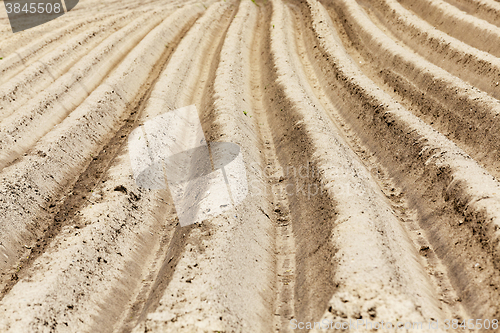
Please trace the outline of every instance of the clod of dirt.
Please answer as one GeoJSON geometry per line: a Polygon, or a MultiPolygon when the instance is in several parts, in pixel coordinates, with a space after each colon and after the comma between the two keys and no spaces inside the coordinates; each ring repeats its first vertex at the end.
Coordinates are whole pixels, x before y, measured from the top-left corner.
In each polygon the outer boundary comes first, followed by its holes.
{"type": "Polygon", "coordinates": [[[116,191],[121,192],[125,194],[127,194],[127,189],[122,185],[120,185],[116,187],[115,186],[114,191],[116,191]]]}

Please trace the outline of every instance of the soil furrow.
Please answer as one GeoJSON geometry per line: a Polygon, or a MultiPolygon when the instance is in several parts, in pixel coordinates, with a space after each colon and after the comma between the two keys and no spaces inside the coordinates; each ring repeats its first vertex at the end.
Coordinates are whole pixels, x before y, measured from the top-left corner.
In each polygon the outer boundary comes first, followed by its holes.
{"type": "MultiPolygon", "coordinates": [[[[47,23],[12,35],[10,27],[5,31],[11,35],[0,41],[0,56],[6,60],[12,55],[15,61],[19,61],[19,58],[15,57],[16,52],[22,54],[19,56],[25,60],[31,60],[25,55],[36,56],[38,52],[45,52],[65,41],[97,22],[115,17],[117,18],[136,17],[144,13],[158,8],[158,3],[162,3],[161,0],[139,3],[135,0],[121,1],[115,3],[107,3],[102,9],[102,2],[100,1],[101,6],[93,4],[88,1],[79,3],[77,7],[57,20],[47,22],[47,23]],[[30,54],[31,50],[34,50],[34,55],[30,54]],[[64,32],[61,36],[60,32],[64,32]]],[[[185,5],[198,1],[193,0],[185,1],[177,0],[179,1],[170,1],[165,5],[179,8],[179,4],[185,5]]]]}
{"type": "Polygon", "coordinates": [[[285,169],[279,162],[271,126],[267,114],[267,107],[264,100],[268,82],[263,78],[266,68],[265,59],[269,56],[266,46],[268,46],[268,41],[266,37],[269,33],[271,14],[271,8],[268,4],[259,14],[258,29],[254,37],[250,63],[250,70],[253,74],[251,78],[253,108],[255,120],[260,139],[260,146],[264,167],[262,168],[264,181],[267,185],[267,192],[274,212],[269,216],[276,226],[276,238],[275,242],[276,266],[275,270],[276,278],[276,285],[275,290],[276,296],[273,314],[276,332],[289,332],[289,323],[295,316],[296,260],[296,247],[287,189],[287,174],[285,169]],[[266,58],[262,58],[264,54],[266,58]]]}
{"type": "MultiPolygon", "coordinates": [[[[469,316],[496,316],[498,300],[494,291],[498,282],[498,276],[494,273],[498,264],[498,237],[497,233],[498,213],[498,183],[466,154],[440,134],[434,131],[399,105],[363,75],[339,43],[339,36],[332,36],[333,30],[327,23],[326,11],[311,1],[309,6],[314,14],[311,21],[312,32],[311,37],[314,57],[317,61],[316,67],[324,87],[328,87],[330,98],[337,103],[340,114],[379,163],[384,166],[395,183],[406,193],[410,208],[415,210],[419,224],[424,230],[435,252],[447,268],[450,279],[469,316]],[[452,249],[462,249],[459,253],[452,249]]],[[[306,9],[302,16],[310,15],[306,9]]]]}
{"type": "Polygon", "coordinates": [[[435,28],[406,9],[395,0],[375,0],[363,3],[379,17],[380,21],[384,23],[390,31],[415,51],[431,62],[484,91],[496,98],[500,98],[500,76],[500,59],[493,55],[470,46],[459,40],[454,38],[435,28]]]}
{"type": "MultiPolygon", "coordinates": [[[[76,34],[85,30],[90,23],[103,20],[109,17],[108,15],[96,15],[95,17],[78,19],[69,24],[41,37],[34,38],[33,42],[20,48],[15,49],[4,55],[0,55],[3,58],[0,62],[0,84],[3,84],[26,68],[28,66],[32,64],[49,52],[53,51],[59,45],[66,42],[76,34]]],[[[8,40],[3,43],[11,42],[15,46],[19,45],[18,40],[8,40]]],[[[1,45],[0,50],[8,51],[10,47],[1,45]]],[[[19,38],[15,34],[12,38],[19,38]]],[[[129,15],[124,15],[121,17],[125,18],[129,15]]],[[[137,15],[135,13],[131,15],[137,15]]]]}
{"type": "Polygon", "coordinates": [[[500,47],[497,42],[500,38],[500,28],[483,20],[467,14],[455,7],[442,0],[425,0],[417,3],[405,0],[399,1],[405,8],[410,9],[433,26],[455,38],[464,42],[478,49],[492,54],[498,57],[500,54],[500,47]]]}
{"type": "Polygon", "coordinates": [[[154,14],[145,14],[132,22],[109,37],[82,59],[64,75],[58,79],[49,87],[32,99],[13,114],[0,123],[0,168],[4,168],[23,154],[30,148],[43,136],[52,130],[70,114],[101,84],[103,80],[125,57],[164,17],[169,15],[167,11],[154,14]]]}
{"type": "MultiPolygon", "coordinates": [[[[330,112],[329,115],[335,123],[340,124],[341,130],[339,134],[344,138],[353,151],[355,151],[363,165],[368,169],[387,199],[393,212],[398,218],[403,227],[421,256],[423,266],[428,274],[429,279],[433,281],[433,286],[441,303],[440,308],[445,318],[464,318],[464,312],[459,302],[456,302],[457,298],[456,292],[452,288],[445,269],[430,247],[428,241],[423,235],[423,230],[419,227],[416,219],[409,209],[408,203],[401,189],[397,189],[397,187],[392,180],[388,177],[384,167],[378,163],[366,153],[366,148],[357,138],[356,133],[349,128],[337,112],[330,112]],[[424,252],[420,249],[426,249],[424,252]]],[[[308,45],[301,32],[298,39],[298,51],[307,76],[313,90],[323,106],[325,110],[335,110],[335,106],[331,103],[316,74],[312,61],[310,49],[311,45],[308,45]]],[[[300,14],[296,11],[296,31],[305,31],[306,27],[300,18],[300,14]]]]}
{"type": "MultiPolygon", "coordinates": [[[[44,320],[55,320],[61,327],[61,319],[90,331],[103,330],[108,331],[114,326],[116,330],[130,330],[149,297],[144,293],[144,279],[155,279],[154,275],[148,276],[160,267],[154,267],[156,253],[165,254],[162,245],[168,247],[176,222],[172,216],[165,190],[160,195],[139,189],[129,175],[130,171],[128,150],[122,147],[119,156],[103,179],[103,183],[94,189],[87,205],[77,212],[75,221],[69,221],[69,225],[55,238],[47,252],[33,267],[38,267],[34,274],[53,277],[49,279],[36,279],[43,282],[43,286],[25,279],[19,282],[5,298],[4,303],[8,303],[9,295],[31,290],[44,289],[48,292],[31,297],[25,294],[30,303],[45,303],[41,311],[45,314],[44,320]],[[47,261],[48,256],[58,256],[60,253],[63,270],[47,261]],[[57,306],[65,300],[70,301],[76,305],[70,309],[57,306]],[[71,285],[63,283],[68,275],[73,275],[75,279],[71,285]],[[66,229],[79,231],[73,236],[66,234],[66,229]],[[89,313],[94,315],[92,320],[85,320],[89,313]],[[51,306],[56,306],[57,313],[52,313],[51,306]],[[83,270],[87,274],[82,276],[77,270],[83,270]],[[103,309],[108,309],[107,313],[100,314],[103,309]],[[86,244],[83,250],[78,244],[86,244]],[[58,301],[47,304],[50,299],[58,301]]],[[[179,53],[171,59],[184,59],[184,70],[196,72],[191,58],[195,49],[196,59],[203,58],[211,40],[204,36],[205,49],[198,45],[199,40],[190,40],[189,35],[198,39],[202,36],[200,32],[210,30],[217,31],[219,24],[213,24],[221,18],[213,14],[221,15],[215,7],[207,15],[202,26],[196,26],[177,48],[179,53]]],[[[193,8],[186,7],[184,11],[183,22],[193,17],[193,8]]],[[[146,116],[151,112],[162,112],[150,104],[146,108],[146,116]]],[[[186,94],[191,94],[190,89],[178,93],[176,98],[184,98],[186,94]]],[[[32,317],[23,320],[39,326],[39,322],[32,317]]],[[[163,86],[165,80],[160,78],[155,85],[156,89],[163,86]]],[[[226,5],[225,16],[226,20],[231,16],[226,5]]],[[[170,79],[166,72],[162,72],[161,77],[170,79]]],[[[168,49],[176,45],[172,43],[168,43],[168,49]]],[[[144,103],[149,103],[149,93],[144,103]]],[[[175,19],[171,24],[175,26],[175,19]]]]}
{"type": "Polygon", "coordinates": [[[36,239],[41,237],[51,223],[49,205],[54,203],[65,190],[73,184],[92,159],[119,128],[135,104],[136,96],[148,78],[150,72],[165,50],[165,45],[175,40],[181,31],[202,11],[195,6],[186,6],[176,12],[147,35],[98,89],[93,92],[85,102],[81,105],[55,129],[39,141],[33,150],[16,164],[2,172],[2,219],[10,224],[1,224],[2,260],[1,266],[3,271],[29,253],[25,247],[32,248],[36,239]],[[31,194],[25,197],[19,192],[27,191],[31,194]]]}
{"type": "Polygon", "coordinates": [[[338,1],[332,7],[331,13],[337,16],[345,29],[351,44],[365,57],[361,62],[366,74],[369,76],[394,97],[404,100],[406,105],[410,106],[413,112],[453,141],[479,162],[496,178],[500,177],[496,144],[500,140],[495,137],[499,132],[497,116],[500,112],[500,103],[492,97],[400,46],[376,27],[364,14],[359,6],[352,2],[338,1]]]}
{"type": "MultiPolygon", "coordinates": [[[[240,146],[250,187],[244,202],[216,217],[204,220],[200,227],[185,231],[185,247],[179,255],[180,259],[169,283],[163,294],[155,311],[147,315],[144,322],[133,331],[138,332],[146,330],[162,332],[191,331],[237,331],[242,326],[255,331],[272,331],[273,319],[272,315],[274,278],[273,271],[273,228],[270,219],[272,209],[266,192],[262,192],[266,186],[261,176],[262,164],[259,151],[261,144],[256,131],[256,107],[252,101],[249,63],[258,11],[258,7],[250,2],[242,2],[223,41],[222,49],[217,50],[218,55],[212,85],[209,90],[214,100],[201,118],[210,147],[214,147],[216,141],[232,142],[240,146]],[[232,87],[226,92],[228,86],[232,87]]],[[[209,186],[207,192],[215,191],[209,186]]]]}
{"type": "Polygon", "coordinates": [[[500,303],[500,182],[500,84],[500,26],[498,1],[488,0],[153,0],[82,0],[68,13],[50,22],[13,34],[6,13],[0,19],[0,332],[279,332],[339,330],[352,331],[445,332],[482,322],[485,332],[497,332],[500,303]]]}
{"type": "Polygon", "coordinates": [[[462,10],[463,11],[482,19],[491,23],[497,26],[500,26],[500,4],[493,0],[445,0],[449,3],[462,10]]]}
{"type": "Polygon", "coordinates": [[[46,55],[28,67],[16,76],[8,81],[0,87],[0,119],[4,119],[42,90],[46,88],[66,72],[79,60],[93,49],[103,40],[113,32],[119,29],[130,20],[122,22],[113,18],[92,29],[89,29],[65,43],[52,52],[46,55]]]}
{"type": "Polygon", "coordinates": [[[292,166],[298,170],[308,169],[307,177],[301,174],[286,174],[296,191],[290,199],[292,219],[296,236],[296,265],[295,318],[301,322],[324,319],[336,321],[357,318],[389,318],[393,321],[402,316],[416,320],[428,317],[432,312],[439,313],[435,297],[416,253],[398,220],[380,194],[374,181],[344,141],[338,130],[329,120],[322,106],[310,87],[293,46],[294,37],[288,10],[280,1],[274,1],[271,34],[271,55],[277,75],[273,82],[269,106],[274,110],[268,114],[272,118],[274,139],[279,141],[278,150],[282,164],[292,166]],[[413,292],[411,286],[423,286],[427,293],[418,295],[413,292]],[[397,304],[389,309],[381,304],[397,304]],[[373,273],[380,270],[385,274],[373,273]]]}

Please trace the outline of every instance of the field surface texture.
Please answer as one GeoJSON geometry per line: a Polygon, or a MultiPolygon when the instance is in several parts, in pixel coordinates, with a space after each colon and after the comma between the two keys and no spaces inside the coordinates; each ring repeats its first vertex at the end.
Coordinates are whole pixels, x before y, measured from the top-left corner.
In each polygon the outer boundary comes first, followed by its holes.
{"type": "Polygon", "coordinates": [[[254,332],[335,331],[333,325],[358,321],[343,332],[374,332],[378,330],[360,323],[401,323],[397,332],[499,332],[500,306],[500,119],[500,1],[485,0],[81,0],[74,9],[47,23],[13,34],[4,5],[0,4],[0,332],[254,332]],[[465,325],[453,330],[452,321],[465,325]]]}

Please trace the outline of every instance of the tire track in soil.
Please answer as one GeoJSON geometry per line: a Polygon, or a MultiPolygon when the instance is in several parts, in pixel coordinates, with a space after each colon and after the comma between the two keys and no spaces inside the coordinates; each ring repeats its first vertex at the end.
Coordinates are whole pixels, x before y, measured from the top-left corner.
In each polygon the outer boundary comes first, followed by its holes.
{"type": "Polygon", "coordinates": [[[266,54],[264,42],[268,39],[263,36],[269,33],[270,24],[271,6],[267,5],[260,10],[258,29],[254,37],[252,54],[250,62],[251,72],[255,73],[252,78],[253,105],[260,139],[263,143],[263,159],[267,165],[264,170],[265,180],[268,186],[273,213],[271,219],[276,227],[276,290],[276,301],[274,313],[275,331],[280,332],[287,332],[290,320],[294,319],[294,303],[296,278],[295,237],[290,212],[286,183],[288,177],[277,156],[276,147],[267,115],[267,108],[263,100],[266,95],[267,84],[262,74],[265,70],[265,64],[262,60],[262,55],[266,54]]]}

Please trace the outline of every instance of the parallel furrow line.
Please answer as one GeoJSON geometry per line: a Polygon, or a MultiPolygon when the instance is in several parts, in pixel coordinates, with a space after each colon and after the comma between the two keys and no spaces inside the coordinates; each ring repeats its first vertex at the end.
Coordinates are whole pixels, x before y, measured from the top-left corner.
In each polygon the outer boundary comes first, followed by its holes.
{"type": "Polygon", "coordinates": [[[154,14],[145,14],[135,20],[109,37],[76,64],[65,74],[55,81],[46,89],[17,110],[0,124],[0,169],[5,167],[24,153],[38,141],[41,137],[49,132],[83,102],[117,64],[166,16],[165,11],[154,14]]]}
{"type": "Polygon", "coordinates": [[[372,9],[389,30],[411,48],[431,62],[454,75],[488,93],[499,100],[500,96],[500,59],[489,53],[481,51],[462,42],[435,28],[406,9],[395,0],[376,0],[368,2],[363,2],[368,8],[372,9]]]}
{"type": "Polygon", "coordinates": [[[417,55],[396,44],[391,38],[386,35],[364,14],[359,6],[353,1],[337,1],[331,5],[341,18],[345,18],[344,26],[350,39],[360,52],[368,58],[370,63],[374,64],[374,72],[403,98],[410,101],[427,122],[432,124],[484,165],[486,169],[496,177],[500,176],[500,102],[487,94],[470,85],[417,55]]]}
{"type": "Polygon", "coordinates": [[[273,2],[273,14],[270,31],[270,49],[274,70],[267,70],[275,83],[268,93],[270,117],[282,165],[291,165],[298,169],[303,165],[314,171],[307,176],[290,174],[289,181],[297,187],[295,196],[291,197],[290,207],[296,240],[296,266],[295,317],[299,322],[316,321],[323,319],[342,320],[342,316],[349,318],[369,318],[369,309],[375,309],[375,317],[393,321],[402,317],[418,320],[441,314],[435,294],[416,251],[402,226],[369,173],[349,147],[312,90],[294,44],[296,38],[289,10],[278,0],[273,2]],[[380,308],[377,304],[398,304],[389,308],[380,308]],[[311,193],[312,187],[318,191],[311,193]]]}
{"type": "MultiPolygon", "coordinates": [[[[32,42],[27,45],[12,51],[5,55],[0,55],[3,59],[0,62],[0,85],[8,81],[23,70],[28,66],[35,62],[43,56],[65,42],[76,34],[81,32],[88,28],[89,24],[107,19],[111,16],[104,14],[100,14],[90,18],[86,17],[74,20],[67,25],[60,27],[60,22],[55,31],[46,34],[42,34],[42,37],[36,36],[32,42]]],[[[23,44],[23,36],[17,35],[23,32],[19,32],[3,43],[10,43],[16,47],[20,44],[23,44]]],[[[123,20],[131,16],[134,17],[137,13],[118,15],[118,20],[123,20]]],[[[9,49],[8,45],[1,44],[0,50],[9,49]]]]}
{"type": "Polygon", "coordinates": [[[497,26],[500,26],[500,3],[493,0],[446,0],[447,2],[468,13],[491,23],[497,26]]]}
{"type": "MultiPolygon", "coordinates": [[[[464,312],[459,302],[457,302],[458,297],[451,285],[446,273],[446,269],[434,253],[427,239],[423,236],[424,232],[418,225],[418,221],[409,209],[408,203],[400,188],[395,184],[387,174],[384,167],[366,153],[367,149],[357,138],[356,133],[350,130],[337,112],[329,112],[333,122],[341,126],[341,133],[353,151],[354,150],[381,188],[389,203],[421,255],[422,263],[431,281],[441,304],[442,315],[446,318],[464,318],[464,312]]],[[[304,38],[308,35],[303,33],[308,27],[303,21],[299,11],[295,11],[296,17],[296,31],[298,31],[297,45],[299,54],[310,84],[325,110],[335,110],[335,106],[331,102],[316,73],[313,63],[314,57],[310,51],[314,47],[304,38]]],[[[350,55],[356,56],[356,53],[350,55]]]]}
{"type": "MultiPolygon", "coordinates": [[[[172,237],[176,222],[172,217],[166,200],[168,191],[160,193],[139,189],[131,177],[130,163],[127,149],[121,149],[120,154],[106,174],[103,185],[96,188],[90,204],[83,208],[75,219],[80,228],[76,229],[69,227],[56,237],[51,247],[34,265],[39,275],[50,275],[52,279],[21,280],[3,300],[3,305],[16,316],[15,309],[5,304],[22,297],[27,297],[30,303],[39,301],[46,304],[43,300],[69,297],[74,300],[74,309],[69,309],[62,303],[48,305],[34,312],[22,305],[23,321],[20,326],[30,324],[36,327],[43,325],[35,318],[43,318],[49,322],[70,323],[70,327],[79,327],[84,331],[93,331],[130,330],[141,310],[135,305],[145,305],[141,299],[133,300],[142,286],[141,282],[150,271],[155,271],[159,267],[151,267],[157,252],[164,254],[165,249],[161,245],[169,246],[167,239],[172,237]],[[37,295],[33,298],[29,296],[29,290],[44,290],[44,293],[37,295]],[[55,266],[50,258],[60,256],[65,259],[55,266]],[[65,233],[80,229],[74,236],[65,233]],[[115,190],[119,184],[123,188],[122,192],[115,190]],[[82,268],[86,274],[80,274],[82,268]],[[132,248],[127,244],[135,244],[132,248]],[[70,283],[67,276],[71,276],[70,283]]],[[[186,7],[167,19],[164,28],[156,33],[155,40],[159,50],[165,50],[165,43],[170,47],[174,46],[173,39],[180,39],[179,33],[182,27],[190,26],[204,8],[197,5],[186,7]],[[175,35],[165,28],[169,26],[176,31],[175,35]]],[[[220,19],[212,10],[206,18],[204,24],[190,34],[198,38],[209,30],[218,32],[220,19]]],[[[182,50],[180,55],[185,61],[184,70],[195,70],[188,59],[193,56],[192,50],[185,47],[189,44],[185,42],[177,48],[182,50]]],[[[201,46],[196,53],[196,59],[204,59],[206,53],[201,46]]],[[[210,47],[210,40],[205,33],[203,40],[204,48],[210,47]]],[[[159,88],[166,77],[163,72],[154,89],[159,88]]],[[[145,112],[161,112],[150,105],[145,112]]],[[[17,326],[4,322],[14,331],[17,326]]],[[[191,45],[197,47],[198,43],[191,45]]]]}
{"type": "Polygon", "coordinates": [[[478,49],[492,54],[498,57],[500,56],[500,28],[483,20],[467,14],[455,7],[442,0],[425,0],[416,2],[409,0],[401,0],[400,3],[407,8],[411,10],[435,27],[448,34],[478,49]]]}
{"type": "Polygon", "coordinates": [[[0,86],[0,120],[6,118],[26,102],[55,81],[84,56],[97,46],[101,41],[112,33],[117,31],[130,21],[121,22],[114,18],[112,18],[95,27],[83,32],[46,55],[28,67],[16,76],[0,86]]]}
{"type": "Polygon", "coordinates": [[[196,6],[186,6],[176,12],[149,33],[131,52],[110,76],[68,117],[56,128],[38,142],[33,151],[11,167],[4,169],[1,175],[3,180],[0,189],[2,200],[0,207],[2,220],[10,222],[1,224],[0,268],[4,271],[25,255],[26,249],[24,245],[32,246],[35,240],[42,236],[50,221],[45,212],[50,204],[56,200],[63,192],[75,182],[92,158],[123,124],[124,118],[128,118],[127,112],[137,98],[136,96],[149,76],[150,72],[165,51],[165,45],[171,42],[202,11],[196,6]]]}
{"type": "MultiPolygon", "coordinates": [[[[133,332],[150,331],[165,332],[209,330],[214,331],[233,331],[243,326],[258,331],[271,331],[273,322],[272,307],[273,268],[272,253],[273,232],[269,219],[258,207],[269,213],[271,209],[269,201],[254,191],[264,186],[263,179],[256,174],[262,166],[259,149],[259,139],[255,132],[256,127],[255,120],[247,116],[254,114],[250,84],[250,50],[254,38],[258,11],[256,6],[250,2],[241,2],[240,7],[228,30],[220,53],[211,91],[214,95],[213,105],[209,105],[208,113],[203,113],[202,120],[208,116],[211,126],[207,128],[206,135],[210,142],[217,141],[231,142],[240,145],[244,161],[253,166],[246,168],[249,184],[253,181],[258,184],[250,188],[247,197],[235,208],[219,216],[206,220],[197,228],[185,231],[185,249],[177,254],[180,258],[170,282],[159,300],[159,305],[133,332]],[[191,296],[189,304],[183,303],[180,298],[194,288],[201,292],[191,296]],[[260,212],[252,217],[245,212],[260,212]],[[169,319],[183,317],[178,321],[169,319]]],[[[163,97],[163,105],[170,105],[163,97]]],[[[211,187],[206,189],[210,192],[217,190],[211,187]]],[[[172,66],[177,63],[172,58],[172,66]]]]}
{"type": "MultiPolygon", "coordinates": [[[[318,47],[313,49],[319,76],[324,87],[328,88],[331,100],[337,104],[340,115],[381,164],[387,169],[393,179],[403,188],[412,209],[417,212],[420,226],[424,229],[435,252],[446,266],[451,282],[462,301],[467,314],[473,317],[496,317],[498,313],[498,295],[496,289],[500,282],[497,271],[500,260],[499,242],[500,206],[500,184],[457,146],[399,105],[370,80],[366,78],[342,47],[329,22],[327,12],[317,2],[308,1],[310,11],[312,40],[318,47]],[[457,248],[464,250],[457,252],[457,248]]],[[[305,21],[310,17],[305,10],[305,21]]]]}

